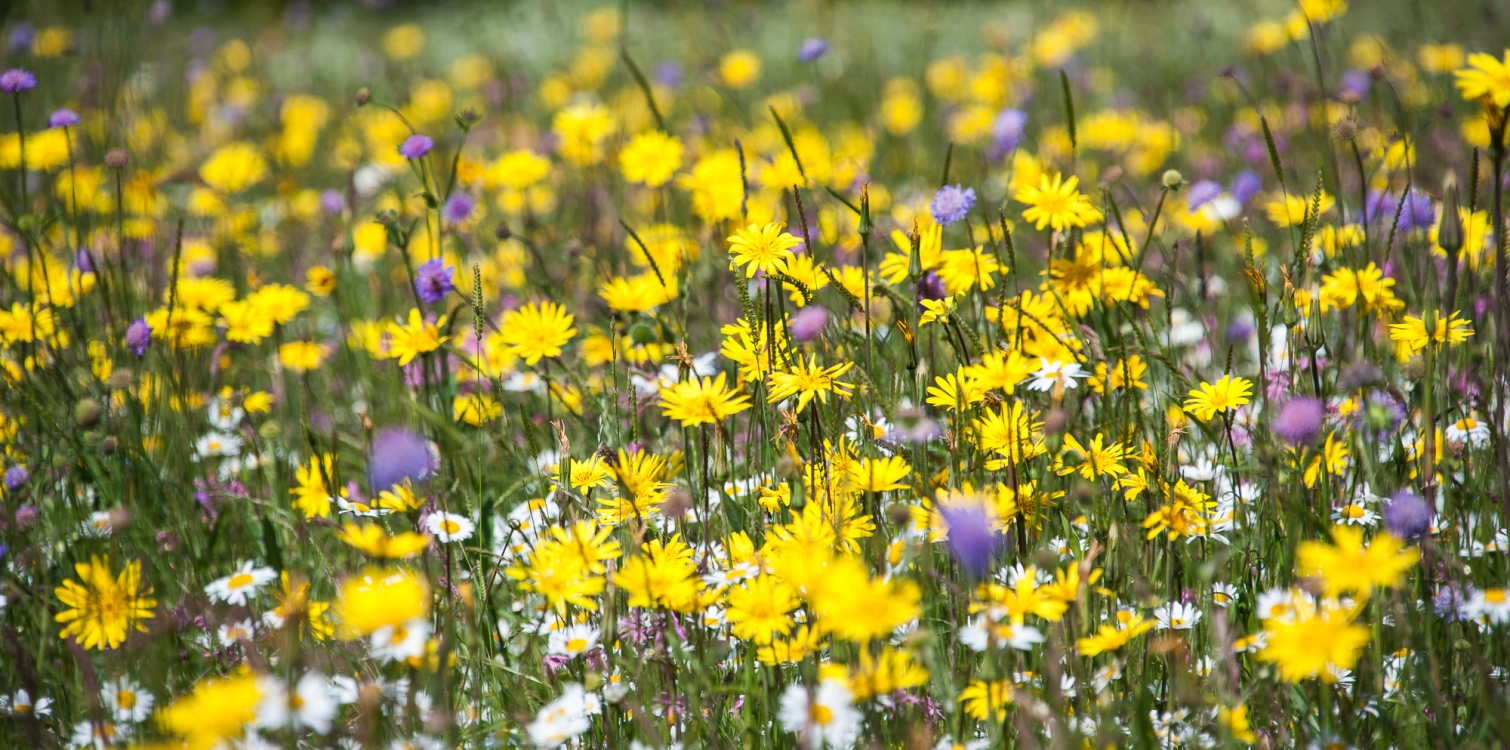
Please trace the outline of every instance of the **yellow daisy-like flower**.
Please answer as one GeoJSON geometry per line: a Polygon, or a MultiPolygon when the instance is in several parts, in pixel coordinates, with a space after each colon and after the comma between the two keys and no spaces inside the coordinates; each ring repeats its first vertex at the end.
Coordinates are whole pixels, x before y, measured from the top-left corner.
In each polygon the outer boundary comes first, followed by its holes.
{"type": "Polygon", "coordinates": [[[808,403],[816,396],[821,403],[827,404],[827,394],[832,392],[843,398],[848,398],[853,388],[852,384],[837,380],[855,366],[852,361],[826,368],[817,367],[815,356],[810,355],[809,360],[805,366],[799,359],[791,369],[785,372],[774,372],[769,377],[770,392],[768,396],[768,403],[778,403],[794,396],[798,398],[795,411],[800,414],[808,403]]]}
{"type": "Polygon", "coordinates": [[[1487,97],[1499,108],[1510,106],[1510,49],[1505,49],[1503,61],[1495,59],[1492,55],[1484,53],[1469,54],[1467,67],[1454,71],[1455,84],[1460,91],[1464,99],[1471,101],[1487,97]]]}
{"type": "Polygon", "coordinates": [[[1228,412],[1248,403],[1252,390],[1252,383],[1244,378],[1225,375],[1214,384],[1202,382],[1197,389],[1191,390],[1183,406],[1184,410],[1193,414],[1203,422],[1208,421],[1220,412],[1228,412]]]}
{"type": "Polygon", "coordinates": [[[620,153],[620,167],[624,177],[628,182],[641,183],[651,187],[658,187],[667,183],[682,164],[684,149],[680,139],[657,130],[637,135],[620,153]]]}
{"type": "Polygon", "coordinates": [[[434,324],[427,322],[418,309],[410,309],[407,324],[395,322],[389,323],[388,330],[390,337],[390,356],[398,359],[400,365],[408,365],[417,355],[434,351],[452,337],[439,335],[439,327],[445,325],[447,317],[443,316],[434,324]]]}
{"type": "Polygon", "coordinates": [[[936,322],[942,325],[947,323],[956,306],[955,298],[949,297],[941,300],[922,299],[919,304],[925,309],[919,320],[919,327],[936,322]]]}
{"type": "Polygon", "coordinates": [[[199,171],[200,177],[213,188],[224,193],[236,193],[258,184],[267,174],[267,165],[254,144],[243,142],[236,142],[220,148],[202,165],[199,171]]]}
{"type": "Polygon", "coordinates": [[[1454,311],[1450,317],[1442,317],[1441,312],[1437,313],[1433,332],[1429,336],[1423,318],[1411,315],[1406,315],[1403,322],[1390,325],[1390,339],[1408,348],[1413,353],[1424,350],[1428,341],[1455,346],[1465,341],[1475,334],[1470,321],[1461,318],[1459,312],[1454,311]]]}
{"type": "Polygon", "coordinates": [[[1333,544],[1314,541],[1302,542],[1297,550],[1297,573],[1321,579],[1328,595],[1335,596],[1346,593],[1354,593],[1366,597],[1375,587],[1392,588],[1402,585],[1405,572],[1420,559],[1420,550],[1406,545],[1398,538],[1387,531],[1380,532],[1370,544],[1364,547],[1362,526],[1340,525],[1332,529],[1333,544]]]}
{"type": "Polygon", "coordinates": [[[728,417],[750,407],[750,398],[737,391],[732,391],[725,386],[725,374],[721,373],[715,378],[692,379],[660,389],[660,405],[664,415],[679,422],[686,428],[702,424],[718,424],[728,417]]]}
{"type": "Polygon", "coordinates": [[[428,547],[432,539],[430,535],[411,532],[401,532],[392,536],[387,535],[381,527],[375,524],[359,525],[348,521],[337,534],[338,539],[372,557],[397,559],[413,557],[428,547]]]}
{"type": "MultiPolygon", "coordinates": [[[[1266,216],[1279,227],[1288,227],[1298,225],[1304,221],[1312,201],[1310,196],[1287,195],[1271,201],[1264,206],[1266,216]]],[[[1316,204],[1318,216],[1329,212],[1335,205],[1335,199],[1323,190],[1316,204]]]]}
{"type": "Polygon", "coordinates": [[[499,339],[510,352],[523,359],[529,365],[534,365],[544,357],[558,357],[562,352],[562,347],[570,341],[577,331],[573,326],[574,316],[566,312],[566,307],[550,302],[530,304],[505,314],[501,322],[499,339]]]}
{"type": "Polygon", "coordinates": [[[1050,225],[1054,231],[1061,231],[1068,227],[1083,227],[1092,222],[1102,219],[1102,213],[1092,206],[1087,197],[1078,191],[1078,177],[1071,176],[1066,180],[1062,174],[1056,173],[1051,177],[1046,174],[1040,175],[1038,186],[1026,187],[1016,193],[1015,200],[1029,206],[1022,214],[1026,221],[1034,222],[1036,229],[1041,230],[1050,225]]]}
{"type": "Polygon", "coordinates": [[[745,267],[746,278],[752,278],[758,270],[770,274],[784,271],[787,263],[795,258],[789,250],[802,242],[784,231],[785,224],[781,222],[769,222],[762,227],[752,224],[745,229],[737,230],[734,236],[727,238],[730,252],[736,265],[745,267]]]}
{"type": "Polygon", "coordinates": [[[283,366],[296,373],[303,373],[318,369],[323,364],[326,353],[325,349],[322,345],[312,342],[301,341],[284,344],[279,347],[279,361],[283,366]]]}
{"type": "Polygon", "coordinates": [[[89,563],[76,563],[74,567],[80,581],[67,580],[55,590],[56,597],[68,608],[55,616],[56,621],[65,625],[59,636],[65,639],[73,637],[86,649],[114,648],[122,644],[130,630],[146,632],[143,622],[153,618],[156,600],[151,598],[152,588],[142,580],[140,561],[127,562],[118,575],[112,576],[108,557],[92,556],[89,563]]]}

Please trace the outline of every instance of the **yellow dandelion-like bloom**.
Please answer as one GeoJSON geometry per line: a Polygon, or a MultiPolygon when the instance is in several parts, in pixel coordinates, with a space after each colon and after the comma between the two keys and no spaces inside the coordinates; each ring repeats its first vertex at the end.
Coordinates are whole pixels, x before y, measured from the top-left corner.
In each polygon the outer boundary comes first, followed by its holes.
{"type": "Polygon", "coordinates": [[[1471,101],[1487,97],[1499,108],[1510,106],[1510,49],[1506,49],[1503,56],[1503,61],[1495,59],[1491,54],[1477,53],[1468,56],[1468,66],[1454,71],[1455,84],[1460,91],[1464,99],[1471,101]]]}
{"type": "Polygon", "coordinates": [[[1211,420],[1217,413],[1228,412],[1248,403],[1252,390],[1252,383],[1244,378],[1225,375],[1214,384],[1204,382],[1200,383],[1198,389],[1191,390],[1183,406],[1184,410],[1191,413],[1203,422],[1211,420]]]}
{"type": "Polygon", "coordinates": [[[146,633],[145,621],[153,618],[156,600],[151,598],[152,588],[142,578],[140,561],[127,562],[118,575],[112,575],[108,557],[92,556],[89,563],[75,563],[75,570],[80,581],[67,580],[55,590],[56,597],[68,608],[55,616],[56,621],[65,625],[59,636],[65,639],[73,637],[86,649],[115,648],[121,644],[132,629],[146,633]]]}
{"type": "Polygon", "coordinates": [[[1057,173],[1051,177],[1046,174],[1040,175],[1038,185],[1034,187],[1025,187],[1016,193],[1015,200],[1029,206],[1022,214],[1026,221],[1034,222],[1036,229],[1041,230],[1050,225],[1054,231],[1062,231],[1068,227],[1083,227],[1102,218],[1101,212],[1092,206],[1088,198],[1078,191],[1078,177],[1071,176],[1067,179],[1057,173]]]}
{"type": "Polygon", "coordinates": [[[545,357],[558,357],[562,352],[562,348],[578,331],[573,327],[574,317],[562,306],[549,301],[538,304],[529,304],[505,314],[500,324],[500,340],[510,352],[521,358],[529,365],[534,365],[545,357]]]}
{"type": "Polygon", "coordinates": [[[762,226],[751,224],[746,229],[737,230],[735,235],[727,238],[735,265],[744,267],[747,278],[752,278],[758,270],[770,274],[785,271],[786,264],[795,258],[790,248],[800,245],[802,241],[783,231],[786,225],[781,222],[770,222],[762,226]]]}

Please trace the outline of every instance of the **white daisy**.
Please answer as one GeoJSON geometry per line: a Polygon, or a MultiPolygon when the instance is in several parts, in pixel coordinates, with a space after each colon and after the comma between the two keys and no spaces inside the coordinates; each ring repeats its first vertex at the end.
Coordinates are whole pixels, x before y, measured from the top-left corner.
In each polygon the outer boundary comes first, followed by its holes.
{"type": "Polygon", "coordinates": [[[33,700],[28,691],[21,689],[10,695],[0,695],[0,711],[4,711],[19,715],[47,716],[51,714],[52,700],[44,696],[33,700]]]}
{"type": "Polygon", "coordinates": [[[240,452],[242,445],[242,440],[239,436],[230,433],[210,432],[199,439],[195,445],[197,455],[204,457],[232,456],[240,452]]]}
{"type": "Polygon", "coordinates": [[[349,500],[345,497],[330,497],[338,509],[339,513],[356,517],[373,518],[384,516],[390,513],[392,509],[379,507],[365,502],[349,500]]]}
{"type": "Polygon", "coordinates": [[[413,658],[418,658],[424,655],[431,630],[429,622],[422,617],[397,625],[382,626],[371,634],[371,656],[387,661],[401,661],[413,658]]]}
{"type": "Polygon", "coordinates": [[[1193,604],[1177,602],[1171,602],[1155,609],[1154,614],[1160,629],[1186,630],[1192,628],[1200,621],[1202,614],[1193,604]]]}
{"type": "Polygon", "coordinates": [[[816,689],[800,684],[793,684],[787,688],[780,699],[779,718],[784,730],[797,734],[800,744],[812,750],[816,750],[826,744],[836,747],[847,748],[852,746],[859,734],[861,713],[852,706],[852,693],[844,679],[824,679],[816,689]]]}
{"type": "Polygon", "coordinates": [[[291,696],[283,679],[268,676],[258,680],[258,686],[261,696],[256,712],[256,725],[271,730],[287,727],[311,729],[321,734],[328,733],[339,705],[330,682],[317,673],[311,672],[302,676],[295,686],[291,696]]]}
{"type": "Polygon", "coordinates": [[[1076,388],[1077,380],[1087,378],[1090,374],[1083,371],[1078,363],[1051,362],[1045,358],[1040,358],[1040,369],[1031,375],[1033,379],[1026,385],[1029,389],[1042,392],[1050,391],[1057,385],[1062,385],[1065,390],[1071,390],[1076,388]]]}
{"type": "Polygon", "coordinates": [[[101,538],[110,536],[114,529],[113,515],[109,510],[93,511],[81,525],[80,530],[86,537],[101,538]]]}
{"type": "Polygon", "coordinates": [[[475,530],[474,522],[462,515],[445,512],[433,512],[426,518],[425,525],[427,530],[443,543],[463,541],[472,537],[475,530]]]}
{"type": "Polygon", "coordinates": [[[217,637],[222,646],[232,646],[244,640],[251,640],[256,635],[252,619],[246,619],[239,622],[232,621],[220,625],[217,632],[217,637]]]}
{"type": "Polygon", "coordinates": [[[142,689],[140,685],[123,677],[105,683],[102,689],[101,701],[105,709],[113,714],[116,721],[132,723],[141,722],[151,716],[155,699],[152,694],[142,689]]]}
{"type": "Polygon", "coordinates": [[[960,629],[960,641],[977,652],[984,652],[994,645],[996,648],[1007,647],[1019,650],[1030,650],[1034,644],[1044,642],[1044,636],[1034,627],[1023,625],[1014,625],[1009,622],[992,623],[984,617],[976,617],[960,629]]]}
{"type": "Polygon", "coordinates": [[[535,720],[525,727],[527,735],[534,744],[546,748],[559,746],[591,729],[591,715],[599,713],[601,706],[596,696],[589,693],[579,684],[571,683],[566,686],[561,697],[541,708],[535,720]]]}
{"type": "Polygon", "coordinates": [[[212,599],[217,599],[233,605],[245,605],[249,597],[254,595],[264,585],[277,577],[277,573],[270,567],[257,568],[253,561],[246,561],[231,575],[217,580],[206,586],[205,591],[212,599]]]}
{"type": "Polygon", "coordinates": [[[1472,619],[1483,618],[1492,623],[1499,624],[1510,622],[1510,590],[1503,588],[1492,588],[1481,590],[1475,590],[1472,597],[1465,607],[1466,612],[1472,619]]]}
{"type": "Polygon", "coordinates": [[[598,643],[601,631],[588,625],[582,624],[574,624],[550,633],[548,638],[547,653],[574,657],[592,649],[598,643]]]}
{"type": "Polygon", "coordinates": [[[1444,431],[1445,437],[1449,440],[1462,443],[1471,448],[1481,447],[1489,440],[1490,434],[1487,424],[1483,423],[1471,415],[1458,420],[1446,427],[1444,431]]]}
{"type": "Polygon", "coordinates": [[[1213,603],[1220,607],[1225,608],[1229,606],[1239,598],[1237,589],[1233,584],[1219,582],[1214,584],[1212,588],[1213,603]]]}

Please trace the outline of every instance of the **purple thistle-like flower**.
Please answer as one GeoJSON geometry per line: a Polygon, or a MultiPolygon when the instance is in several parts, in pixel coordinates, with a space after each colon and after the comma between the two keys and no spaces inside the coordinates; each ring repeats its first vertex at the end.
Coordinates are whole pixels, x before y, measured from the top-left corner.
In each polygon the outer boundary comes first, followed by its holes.
{"type": "Polygon", "coordinates": [[[475,199],[469,194],[465,192],[458,192],[451,196],[443,206],[442,213],[446,220],[455,223],[464,221],[471,216],[476,204],[475,199]]]}
{"type": "Polygon", "coordinates": [[[1009,108],[999,113],[993,121],[991,130],[992,134],[993,144],[1003,155],[1015,149],[1022,138],[1027,120],[1027,115],[1019,109],[1009,108]]]}
{"type": "Polygon", "coordinates": [[[408,479],[418,482],[428,477],[432,469],[432,458],[426,441],[418,434],[406,428],[385,428],[375,436],[369,456],[369,479],[371,492],[378,493],[408,479]]]}
{"type": "Polygon", "coordinates": [[[93,262],[89,253],[82,248],[75,251],[73,260],[75,268],[81,273],[92,273],[95,271],[93,262]]]}
{"type": "Polygon", "coordinates": [[[1319,438],[1323,419],[1325,415],[1325,408],[1320,400],[1309,397],[1298,397],[1284,404],[1273,424],[1274,432],[1283,440],[1292,445],[1313,444],[1319,438]]]}
{"type": "Polygon", "coordinates": [[[1365,71],[1353,69],[1346,72],[1341,76],[1339,97],[1342,101],[1357,102],[1367,97],[1370,89],[1371,81],[1369,74],[1365,71]]]}
{"type": "Polygon", "coordinates": [[[16,465],[11,467],[5,472],[4,479],[5,487],[9,490],[13,491],[18,489],[28,481],[30,474],[24,465],[16,465]]]}
{"type": "Polygon", "coordinates": [[[400,154],[408,159],[420,159],[433,149],[434,141],[430,137],[416,134],[409,137],[399,148],[400,154]]]}
{"type": "Polygon", "coordinates": [[[948,529],[947,543],[949,550],[971,576],[979,578],[987,574],[1001,538],[991,529],[990,518],[983,504],[968,503],[956,505],[944,505],[940,507],[940,513],[948,529]]]}
{"type": "Polygon", "coordinates": [[[1375,433],[1382,434],[1394,434],[1406,417],[1403,405],[1387,392],[1377,391],[1369,396],[1362,412],[1362,420],[1366,428],[1375,433]]]}
{"type": "Polygon", "coordinates": [[[1365,222],[1371,224],[1386,221],[1393,217],[1398,206],[1398,200],[1394,195],[1381,191],[1370,191],[1365,200],[1364,213],[1365,222]]]}
{"type": "Polygon", "coordinates": [[[941,433],[939,425],[920,409],[915,406],[905,406],[897,411],[895,423],[887,435],[887,439],[893,442],[916,443],[923,443],[938,437],[941,433]]]}
{"type": "Polygon", "coordinates": [[[679,87],[683,81],[683,74],[680,65],[672,61],[662,61],[655,66],[654,77],[658,83],[673,88],[679,87]]]}
{"type": "Polygon", "coordinates": [[[1221,185],[1213,180],[1202,180],[1190,186],[1187,196],[1188,206],[1191,211],[1195,211],[1205,204],[1219,196],[1222,191],[1221,185]]]}
{"type": "Polygon", "coordinates": [[[1433,512],[1429,504],[1420,496],[1414,493],[1402,490],[1394,495],[1389,503],[1384,509],[1383,515],[1387,526],[1391,532],[1402,539],[1411,540],[1419,538],[1429,533],[1432,523],[1433,512]]]}
{"type": "Polygon", "coordinates": [[[322,208],[327,214],[334,215],[340,215],[346,208],[346,201],[344,195],[339,191],[332,189],[327,189],[321,193],[320,200],[322,208]]]}
{"type": "Polygon", "coordinates": [[[15,513],[15,521],[17,525],[24,528],[35,523],[40,515],[40,510],[33,503],[27,503],[20,506],[15,513]]]}
{"type": "Polygon", "coordinates": [[[125,337],[125,343],[135,356],[143,356],[152,339],[152,328],[144,318],[139,318],[128,327],[125,337]]]}
{"type": "Polygon", "coordinates": [[[31,22],[20,22],[12,31],[8,40],[9,50],[15,53],[25,52],[31,48],[35,37],[36,28],[31,22]]]}
{"type": "Polygon", "coordinates": [[[1463,608],[1469,596],[1458,583],[1449,583],[1441,587],[1433,599],[1433,608],[1437,615],[1450,622],[1464,619],[1463,608]]]}
{"type": "Polygon", "coordinates": [[[81,120],[80,114],[68,108],[61,108],[50,115],[48,122],[50,128],[65,128],[78,124],[81,120]]]}
{"type": "Polygon", "coordinates": [[[446,263],[442,258],[437,257],[425,261],[417,270],[415,284],[418,295],[425,303],[433,304],[441,301],[455,289],[453,281],[454,268],[446,263]]]}
{"type": "Polygon", "coordinates": [[[805,342],[817,337],[828,323],[830,313],[823,307],[816,304],[810,304],[793,315],[789,323],[791,335],[799,342],[805,342]]]}
{"type": "Polygon", "coordinates": [[[12,68],[0,74],[0,91],[13,94],[17,94],[34,88],[36,84],[35,75],[29,71],[17,68],[12,68]]]}
{"type": "Polygon", "coordinates": [[[1397,228],[1401,232],[1417,229],[1430,229],[1436,222],[1436,213],[1435,206],[1430,196],[1422,192],[1413,190],[1404,195],[1404,204],[1401,208],[1397,228]]]}
{"type": "Polygon", "coordinates": [[[1250,170],[1245,170],[1235,176],[1228,191],[1240,205],[1244,205],[1256,194],[1262,189],[1262,180],[1256,173],[1250,170]]]}
{"type": "Polygon", "coordinates": [[[826,40],[815,37],[804,39],[799,48],[798,55],[798,60],[803,63],[809,63],[813,62],[825,54],[829,48],[829,44],[826,40]]]}
{"type": "Polygon", "coordinates": [[[930,205],[930,210],[936,221],[946,226],[964,218],[973,207],[976,201],[976,195],[973,188],[963,188],[957,184],[952,186],[946,185],[939,189],[930,205]]]}
{"type": "Polygon", "coordinates": [[[948,296],[946,286],[939,275],[931,270],[924,273],[917,282],[917,298],[920,302],[924,300],[940,300],[948,296]]]}

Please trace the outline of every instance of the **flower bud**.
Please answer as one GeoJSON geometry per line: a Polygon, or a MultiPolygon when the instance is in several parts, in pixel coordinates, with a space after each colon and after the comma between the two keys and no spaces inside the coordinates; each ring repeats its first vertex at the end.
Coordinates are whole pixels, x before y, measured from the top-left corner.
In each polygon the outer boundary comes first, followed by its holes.
{"type": "Polygon", "coordinates": [[[103,412],[103,408],[99,401],[91,398],[85,398],[76,403],[74,410],[75,420],[81,428],[89,428],[98,423],[103,412]]]}
{"type": "Polygon", "coordinates": [[[1458,208],[1458,189],[1454,179],[1450,173],[1444,186],[1444,195],[1438,233],[1438,245],[1448,252],[1449,256],[1455,258],[1457,252],[1464,246],[1464,230],[1458,208]]]}
{"type": "Polygon", "coordinates": [[[1162,184],[1166,189],[1173,190],[1177,189],[1183,182],[1183,176],[1178,170],[1170,169],[1163,173],[1161,180],[1162,184]]]}
{"type": "Polygon", "coordinates": [[[113,169],[124,169],[130,162],[130,153],[124,149],[118,148],[108,150],[104,158],[104,162],[107,167],[113,169]]]}
{"type": "Polygon", "coordinates": [[[370,89],[364,86],[358,89],[355,96],[355,102],[358,107],[362,107],[370,101],[371,95],[370,89]]]}

